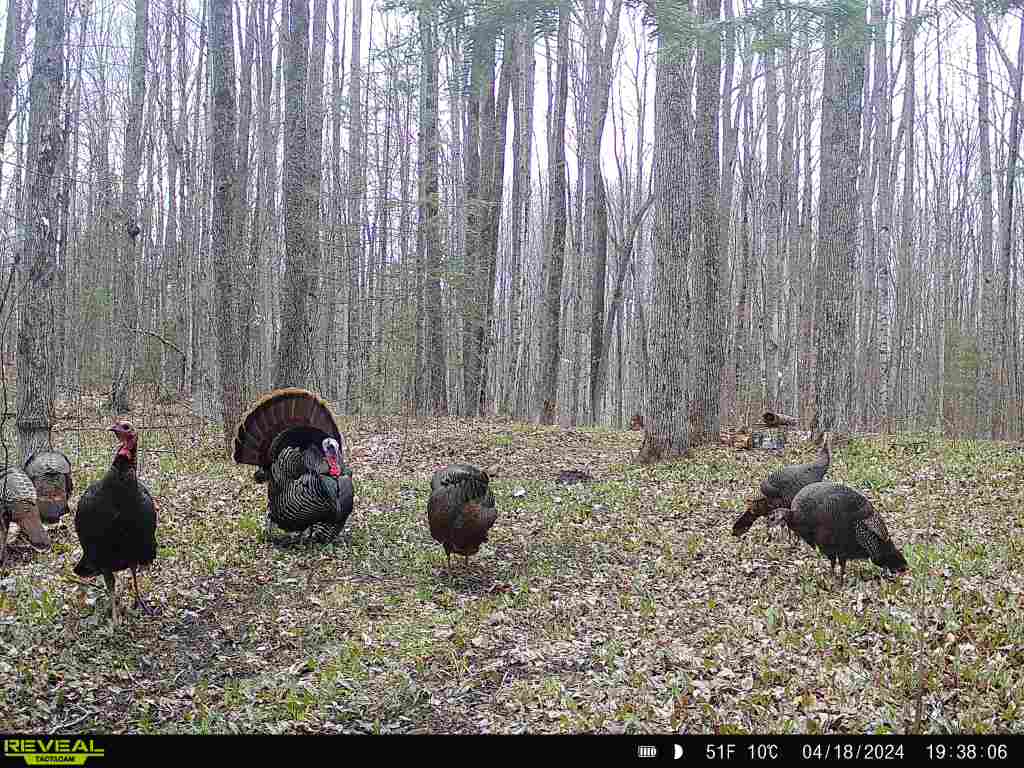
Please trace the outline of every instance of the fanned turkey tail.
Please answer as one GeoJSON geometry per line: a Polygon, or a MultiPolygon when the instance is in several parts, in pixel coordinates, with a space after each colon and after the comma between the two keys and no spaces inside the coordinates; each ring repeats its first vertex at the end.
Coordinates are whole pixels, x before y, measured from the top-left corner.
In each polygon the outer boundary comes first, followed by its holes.
{"type": "MultiPolygon", "coordinates": [[[[285,388],[272,391],[257,401],[242,418],[236,433],[233,456],[235,462],[265,468],[271,465],[277,453],[286,446],[301,447],[328,437],[341,441],[341,435],[334,416],[326,401],[308,390],[297,388],[285,388]]],[[[264,470],[260,468],[253,477],[258,483],[267,480],[264,470]]]]}

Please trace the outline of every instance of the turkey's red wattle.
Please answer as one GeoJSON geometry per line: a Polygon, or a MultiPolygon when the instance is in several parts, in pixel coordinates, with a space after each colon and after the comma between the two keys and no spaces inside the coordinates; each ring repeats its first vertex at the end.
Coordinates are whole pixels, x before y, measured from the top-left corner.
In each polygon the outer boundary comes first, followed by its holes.
{"type": "Polygon", "coordinates": [[[329,467],[329,472],[330,476],[334,477],[338,477],[341,473],[339,465],[337,459],[333,456],[329,455],[326,457],[329,467]]]}
{"type": "Polygon", "coordinates": [[[129,435],[124,438],[118,451],[116,456],[123,456],[133,463],[135,462],[136,457],[137,439],[135,436],[129,435]]]}

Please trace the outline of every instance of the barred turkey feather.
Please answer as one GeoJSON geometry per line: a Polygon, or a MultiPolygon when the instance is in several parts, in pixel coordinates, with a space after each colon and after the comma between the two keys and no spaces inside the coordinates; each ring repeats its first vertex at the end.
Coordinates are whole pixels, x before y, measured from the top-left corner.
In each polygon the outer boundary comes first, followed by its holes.
{"type": "Polygon", "coordinates": [[[242,419],[236,433],[233,456],[237,463],[257,465],[253,480],[268,483],[268,521],[289,532],[309,531],[312,538],[321,541],[331,541],[340,533],[352,511],[354,492],[350,469],[345,466],[344,440],[331,409],[323,399],[311,392],[296,388],[274,390],[256,402],[242,419]],[[337,469],[332,468],[326,452],[330,450],[332,458],[337,448],[337,469]]]}
{"type": "Polygon", "coordinates": [[[868,559],[881,568],[901,573],[909,568],[907,562],[892,540],[884,520],[867,498],[853,489],[836,483],[820,482],[805,486],[794,498],[790,507],[776,512],[772,517],[772,524],[785,524],[810,546],[815,547],[834,564],[839,561],[841,578],[845,576],[845,565],[848,560],[868,559]]]}
{"type": "Polygon", "coordinates": [[[35,487],[38,497],[39,514],[43,522],[52,524],[57,523],[64,514],[69,511],[69,501],[74,489],[71,464],[64,453],[54,450],[35,452],[29,456],[24,465],[25,474],[30,478],[35,487]]]}

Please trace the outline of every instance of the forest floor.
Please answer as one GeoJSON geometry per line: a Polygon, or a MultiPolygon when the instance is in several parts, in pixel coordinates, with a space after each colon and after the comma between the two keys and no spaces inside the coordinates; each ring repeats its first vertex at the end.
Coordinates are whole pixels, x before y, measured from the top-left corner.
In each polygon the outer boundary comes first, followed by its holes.
{"type": "MultiPolygon", "coordinates": [[[[159,556],[139,584],[158,615],[149,618],[131,608],[130,576],[117,580],[126,623],[112,633],[103,579],[84,583],[71,572],[81,553],[70,514],[52,529],[52,551],[34,554],[20,537],[0,578],[0,732],[107,732],[702,733],[901,733],[914,730],[918,712],[925,732],[1020,732],[1024,705],[1024,449],[1004,444],[865,437],[836,448],[829,477],[867,492],[911,565],[909,574],[889,581],[867,560],[848,564],[845,585],[834,582],[824,557],[779,535],[767,542],[763,522],[739,540],[729,530],[761,478],[777,466],[813,459],[813,446],[793,443],[784,453],[708,448],[679,463],[644,468],[632,462],[642,436],[634,431],[545,428],[511,422],[388,418],[344,419],[356,484],[355,512],[336,544],[282,547],[262,541],[266,488],[251,481],[252,470],[224,459],[217,431],[170,407],[133,417],[141,436],[141,476],[157,498],[159,556]],[[458,557],[450,572],[425,523],[428,482],[433,469],[456,460],[497,468],[498,523],[468,569],[458,557]],[[568,487],[553,482],[562,469],[585,469],[596,481],[568,487]]],[[[56,437],[74,464],[75,498],[108,468],[115,446],[98,407],[56,437]]]]}

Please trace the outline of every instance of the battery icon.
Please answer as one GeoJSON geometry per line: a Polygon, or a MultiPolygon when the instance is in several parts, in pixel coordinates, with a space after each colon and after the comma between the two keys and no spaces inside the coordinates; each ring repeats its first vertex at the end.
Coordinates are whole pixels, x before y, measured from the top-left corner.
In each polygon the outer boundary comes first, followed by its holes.
{"type": "Polygon", "coordinates": [[[638,758],[653,758],[657,757],[657,747],[652,745],[640,745],[638,748],[638,758]]]}

